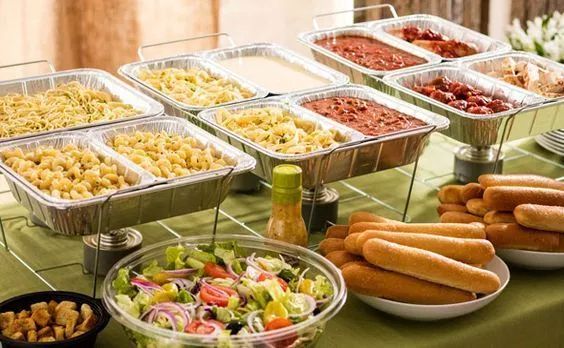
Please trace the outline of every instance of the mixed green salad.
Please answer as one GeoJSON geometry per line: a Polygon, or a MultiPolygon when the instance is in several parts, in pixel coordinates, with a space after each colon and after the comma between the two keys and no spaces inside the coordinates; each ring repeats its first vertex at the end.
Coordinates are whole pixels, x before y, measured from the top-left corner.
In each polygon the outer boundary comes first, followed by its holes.
{"type": "Polygon", "coordinates": [[[112,283],[117,304],[130,315],[158,327],[186,333],[210,335],[247,335],[275,330],[292,326],[320,313],[333,297],[332,284],[323,276],[308,277],[308,270],[292,266],[292,262],[281,255],[273,256],[259,256],[253,254],[246,257],[234,242],[187,247],[180,245],[166,248],[166,264],[160,264],[156,259],[144,267],[140,275],[131,269],[121,268],[112,283]]]}

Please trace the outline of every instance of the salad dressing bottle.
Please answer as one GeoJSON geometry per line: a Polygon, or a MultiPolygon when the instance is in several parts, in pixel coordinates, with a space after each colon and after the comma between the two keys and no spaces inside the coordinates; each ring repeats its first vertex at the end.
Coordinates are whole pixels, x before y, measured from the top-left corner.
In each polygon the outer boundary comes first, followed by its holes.
{"type": "Polygon", "coordinates": [[[283,164],[275,167],[273,171],[272,188],[272,213],[267,225],[267,237],[273,239],[287,242],[293,244],[307,247],[308,241],[308,234],[304,220],[302,216],[302,173],[301,168],[295,165],[283,164]]]}

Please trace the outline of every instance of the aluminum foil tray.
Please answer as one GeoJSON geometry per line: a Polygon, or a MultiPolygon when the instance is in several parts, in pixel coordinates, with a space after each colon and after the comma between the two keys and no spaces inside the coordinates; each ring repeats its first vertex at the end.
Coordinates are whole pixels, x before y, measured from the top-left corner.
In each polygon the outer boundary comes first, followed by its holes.
{"type": "MultiPolygon", "coordinates": [[[[68,235],[86,235],[96,233],[99,228],[103,232],[189,213],[214,207],[218,199],[224,200],[228,192],[233,176],[249,171],[254,168],[255,162],[253,158],[221,142],[193,125],[188,125],[186,132],[202,139],[202,143],[216,146],[219,151],[226,150],[225,155],[231,157],[235,161],[232,176],[223,178],[233,167],[227,167],[220,170],[200,173],[175,180],[158,180],[106,146],[101,142],[94,139],[94,133],[73,133],[34,139],[28,142],[20,141],[7,144],[0,150],[15,146],[28,148],[42,144],[63,145],[70,141],[79,143],[111,156],[127,171],[138,176],[140,185],[120,192],[112,196],[100,196],[85,200],[72,201],[56,199],[42,193],[0,162],[0,168],[4,173],[14,197],[32,213],[56,232],[68,235]],[[102,219],[97,218],[101,212],[102,219]]],[[[145,122],[147,129],[159,129],[156,123],[163,118],[163,124],[160,129],[173,129],[170,117],[159,117],[145,122]]],[[[124,129],[142,124],[142,121],[135,121],[122,125],[124,129]]]]}
{"type": "Polygon", "coordinates": [[[412,132],[380,137],[367,137],[356,131],[299,106],[299,101],[305,102],[307,98],[316,99],[334,95],[342,95],[357,96],[365,98],[377,98],[378,102],[384,103],[395,103],[405,112],[418,110],[418,115],[440,129],[448,126],[448,121],[444,118],[395,99],[362,86],[343,86],[329,88],[318,92],[289,96],[285,101],[278,99],[268,99],[263,101],[243,104],[228,108],[231,111],[260,107],[279,107],[290,111],[298,117],[312,120],[322,126],[337,129],[341,134],[350,135],[347,142],[336,150],[330,149],[315,152],[303,155],[285,155],[272,152],[258,145],[227,130],[216,123],[216,117],[217,109],[209,109],[198,116],[217,130],[218,136],[243,150],[258,160],[255,174],[270,182],[273,168],[278,164],[289,163],[299,165],[303,171],[303,187],[312,188],[320,182],[318,175],[321,174],[324,184],[393,167],[415,159],[418,150],[423,148],[423,142],[407,141],[403,138],[409,136],[426,138],[432,126],[422,128],[412,132]]]}
{"type": "Polygon", "coordinates": [[[99,122],[35,133],[26,134],[9,138],[0,138],[0,143],[20,139],[30,138],[70,130],[82,129],[144,118],[161,114],[163,111],[163,106],[150,98],[137,91],[110,74],[104,71],[95,69],[77,69],[73,70],[63,71],[37,76],[0,82],[0,95],[5,95],[11,93],[17,93],[27,95],[39,93],[55,87],[60,84],[77,81],[91,89],[103,91],[109,93],[124,103],[132,105],[135,109],[140,111],[140,114],[133,116],[115,120],[99,122]]]}
{"type": "MultiPolygon", "coordinates": [[[[246,56],[263,56],[276,57],[285,61],[291,64],[296,64],[312,74],[324,78],[330,82],[324,87],[345,85],[349,80],[347,76],[312,60],[297,54],[290,50],[278,45],[270,43],[255,43],[229,48],[219,49],[207,51],[200,53],[205,57],[216,62],[227,59],[246,56]]],[[[321,88],[312,88],[293,91],[293,93],[301,93],[315,90],[321,88]]],[[[270,95],[276,95],[285,94],[274,90],[268,90],[270,95]]]]}
{"type": "Polygon", "coordinates": [[[450,120],[450,127],[443,131],[444,134],[461,142],[476,146],[486,146],[496,144],[500,142],[503,131],[502,125],[513,115],[518,112],[509,122],[507,129],[506,140],[512,140],[519,139],[552,130],[557,123],[558,115],[553,107],[541,104],[545,100],[538,96],[469,70],[455,66],[442,65],[434,68],[390,75],[384,78],[384,82],[388,84],[398,97],[406,101],[445,116],[450,120]],[[486,95],[498,97],[520,107],[519,108],[489,115],[478,115],[465,112],[449,106],[417,92],[411,88],[416,85],[425,84],[440,76],[445,76],[454,81],[466,83],[484,91],[486,95]]]}
{"type": "MultiPolygon", "coordinates": [[[[235,167],[232,174],[235,175],[248,171],[254,166],[254,161],[250,156],[246,156],[235,148],[221,141],[187,121],[176,117],[167,116],[164,116],[144,121],[124,123],[113,127],[105,127],[92,130],[90,136],[108,147],[108,142],[118,134],[133,134],[137,131],[158,133],[163,131],[168,134],[172,134],[196,138],[199,142],[202,148],[211,148],[215,154],[219,155],[230,166],[235,167]]],[[[157,177],[147,172],[155,181],[163,181],[169,183],[188,179],[192,181],[214,177],[225,172],[223,169],[214,170],[191,174],[186,176],[169,179],[157,177]]],[[[125,156],[119,155],[130,167],[134,167],[141,171],[145,170],[134,163],[125,156]]]]}
{"type": "MultiPolygon", "coordinates": [[[[262,98],[266,96],[267,92],[250,82],[233,74],[224,68],[202,57],[194,55],[181,55],[172,57],[137,62],[124,65],[119,68],[118,73],[123,76],[144,93],[159,101],[164,105],[165,113],[174,116],[185,118],[192,122],[197,122],[196,115],[201,111],[210,107],[205,107],[190,105],[180,102],[159,91],[138,78],[139,71],[143,69],[153,69],[176,68],[185,69],[194,67],[202,69],[214,76],[227,79],[249,90],[254,93],[254,97],[243,100],[245,101],[262,98]]],[[[217,106],[223,106],[238,103],[243,101],[232,101],[232,102],[216,105],[217,106]]]]}
{"type": "MultiPolygon", "coordinates": [[[[531,53],[523,52],[515,52],[511,52],[503,53],[495,56],[461,61],[460,65],[466,68],[477,72],[486,75],[491,72],[501,70],[503,60],[507,58],[512,58],[515,62],[526,61],[547,70],[560,72],[564,77],[564,65],[558,63],[549,59],[531,53]]],[[[556,110],[556,115],[564,115],[564,100],[561,99],[551,104],[556,110]]],[[[561,116],[555,119],[556,124],[552,126],[553,129],[564,128],[564,117],[561,116]]],[[[539,97],[549,100],[553,100],[554,99],[547,98],[539,94],[539,97]]],[[[507,83],[502,80],[492,77],[494,78],[502,83],[507,83]]],[[[509,85],[515,88],[521,88],[510,84],[509,85]]],[[[536,93],[534,92],[524,89],[531,93],[536,93]]]]}
{"type": "Polygon", "coordinates": [[[349,77],[352,83],[367,85],[382,91],[386,87],[382,83],[381,78],[394,72],[407,71],[416,68],[427,67],[441,62],[441,57],[428,51],[409,44],[397,38],[387,35],[383,35],[379,32],[364,27],[356,26],[350,26],[333,29],[326,29],[303,33],[298,36],[299,41],[310,48],[315,59],[319,62],[341,72],[349,77]],[[315,44],[317,40],[337,37],[343,35],[354,35],[372,38],[403,50],[409,53],[425,59],[428,63],[423,64],[403,69],[388,71],[370,69],[355,63],[327,49],[315,44]]]}
{"type": "MultiPolygon", "coordinates": [[[[396,29],[400,29],[407,25],[413,25],[425,29],[430,28],[453,39],[468,43],[473,43],[478,49],[480,53],[470,56],[458,58],[441,58],[445,61],[458,61],[469,57],[476,58],[481,58],[509,51],[511,50],[511,46],[507,43],[497,40],[475,31],[436,16],[421,14],[405,16],[396,18],[388,19],[367,23],[368,27],[385,33],[390,36],[389,31],[396,29]]],[[[419,47],[405,41],[411,48],[419,47]]]]}

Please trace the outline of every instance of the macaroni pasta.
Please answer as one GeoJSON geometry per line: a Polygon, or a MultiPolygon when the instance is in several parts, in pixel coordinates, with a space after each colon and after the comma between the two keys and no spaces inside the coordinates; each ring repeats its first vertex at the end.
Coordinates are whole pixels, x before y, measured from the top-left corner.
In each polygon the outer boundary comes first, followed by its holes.
{"type": "Polygon", "coordinates": [[[134,134],[118,134],[107,144],[115,150],[115,151],[125,156],[138,165],[149,172],[158,177],[167,178],[172,178],[184,176],[203,171],[218,169],[227,166],[228,163],[210,147],[204,147],[196,138],[177,135],[171,135],[164,132],[153,133],[136,131],[134,134]]]}

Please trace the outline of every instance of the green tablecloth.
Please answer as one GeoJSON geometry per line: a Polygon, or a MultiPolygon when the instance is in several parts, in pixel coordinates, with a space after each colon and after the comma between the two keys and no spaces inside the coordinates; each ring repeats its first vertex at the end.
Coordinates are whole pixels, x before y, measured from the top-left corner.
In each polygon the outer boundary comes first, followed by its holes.
{"type": "MultiPolygon", "coordinates": [[[[564,270],[548,272],[532,272],[511,267],[511,279],[508,286],[498,299],[484,309],[465,317],[430,323],[419,323],[396,318],[374,310],[350,295],[342,311],[328,323],[327,328],[319,343],[318,347],[353,347],[357,348],[380,346],[401,347],[410,346],[447,347],[507,346],[512,347],[564,347],[564,270]]],[[[38,227],[27,227],[24,219],[17,219],[4,223],[10,248],[25,264],[6,251],[0,249],[0,301],[22,293],[49,289],[31,270],[82,261],[82,246],[80,238],[68,238],[38,227]]],[[[352,211],[361,209],[398,219],[403,206],[412,167],[408,166],[400,170],[396,169],[352,179],[330,185],[340,192],[341,200],[338,212],[342,223],[352,211]]],[[[424,222],[437,221],[435,186],[452,181],[452,152],[455,142],[439,135],[433,135],[431,143],[421,160],[409,213],[411,221],[424,222]]],[[[255,195],[231,194],[223,204],[218,229],[220,233],[248,233],[252,230],[262,232],[270,213],[269,190],[265,189],[255,195]]],[[[505,166],[505,173],[535,173],[557,178],[564,176],[563,160],[543,150],[531,140],[509,144],[505,166]]],[[[92,277],[81,273],[80,266],[41,272],[43,279],[58,289],[91,293],[92,277]]],[[[184,236],[212,233],[213,211],[206,211],[162,221],[168,226],[184,236]]],[[[127,347],[127,339],[117,324],[112,321],[98,339],[97,347],[127,347]]],[[[145,245],[173,237],[157,222],[136,227],[143,233],[145,245]]],[[[0,217],[5,218],[27,215],[25,209],[14,202],[9,193],[0,196],[0,217]]],[[[320,233],[312,236],[312,244],[322,238],[320,233]]],[[[2,181],[0,190],[6,187],[2,181]]]]}

